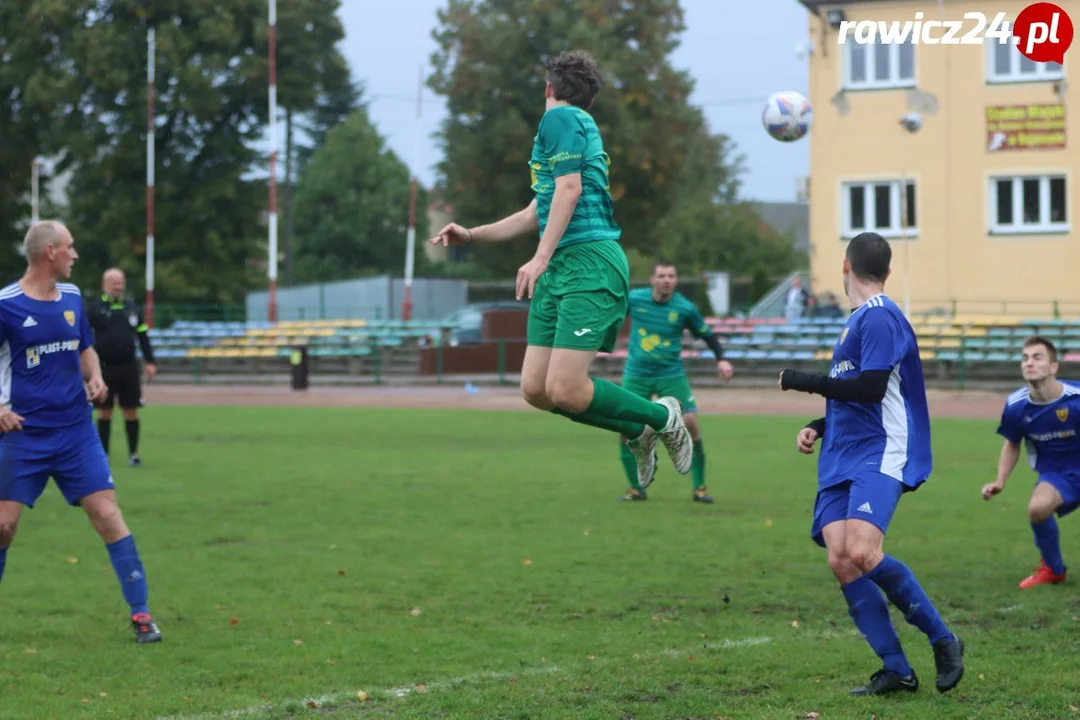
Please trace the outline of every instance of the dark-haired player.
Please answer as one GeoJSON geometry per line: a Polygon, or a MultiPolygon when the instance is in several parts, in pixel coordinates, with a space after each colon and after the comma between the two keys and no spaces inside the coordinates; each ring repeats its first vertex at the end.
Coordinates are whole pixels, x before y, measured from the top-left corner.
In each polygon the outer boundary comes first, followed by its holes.
{"type": "Polygon", "coordinates": [[[847,602],[850,616],[883,664],[866,685],[850,691],[858,696],[917,691],[920,684],[904,653],[881,591],[903,614],[906,620],[929,637],[935,661],[937,690],[944,692],[956,687],[963,675],[963,642],[951,632],[907,565],[883,552],[884,536],[902,494],[919,488],[932,471],[931,433],[923,374],[916,337],[899,307],[883,293],[890,271],[891,249],[886,240],[876,233],[864,232],[849,241],[843,266],[844,288],[853,308],[834,350],[829,376],[784,370],[779,379],[780,388],[818,394],[827,398],[825,417],[811,422],[797,436],[798,451],[811,455],[815,441],[822,438],[812,538],[828,550],[828,561],[847,602]]]}
{"type": "Polygon", "coordinates": [[[523,234],[540,231],[540,240],[534,257],[518,270],[517,298],[527,295],[531,300],[521,384],[523,396],[533,407],[626,436],[636,460],[639,480],[649,482],[655,469],[655,442],[661,438],[679,473],[689,474],[692,461],[692,442],[677,399],[665,396],[654,402],[637,396],[607,380],[590,378],[589,369],[597,351],[611,352],[626,314],[629,289],[629,264],[619,241],[621,231],[614,218],[609,185],[609,160],[598,128],[589,111],[604,81],[594,60],[583,51],[562,52],[547,64],[546,108],[535,137],[529,163],[534,200],[524,209],[493,224],[467,228],[450,222],[430,242],[441,245],[506,241],[523,234]]]}
{"type": "Polygon", "coordinates": [[[996,482],[983,486],[982,495],[987,501],[1002,491],[1019,458],[1021,440],[1026,444],[1029,463],[1038,476],[1028,507],[1028,514],[1041,561],[1033,574],[1020,582],[1019,587],[1025,589],[1044,584],[1059,584],[1066,580],[1066,569],[1060,548],[1058,526],[1054,515],[1063,516],[1080,507],[1080,389],[1055,378],[1059,368],[1056,346],[1046,338],[1034,336],[1025,341],[1022,351],[1021,368],[1026,386],[1012,393],[1006,401],[997,432],[1005,438],[999,460],[996,482]]]}

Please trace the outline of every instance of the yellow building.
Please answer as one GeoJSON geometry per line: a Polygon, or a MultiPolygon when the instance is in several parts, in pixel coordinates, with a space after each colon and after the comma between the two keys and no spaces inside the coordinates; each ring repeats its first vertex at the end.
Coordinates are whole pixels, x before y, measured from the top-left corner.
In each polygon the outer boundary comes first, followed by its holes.
{"type": "MultiPolygon", "coordinates": [[[[1070,87],[1065,78],[1080,68],[1080,47],[1066,53],[1064,64],[1036,63],[1023,57],[1015,45],[988,38],[981,44],[925,44],[921,42],[885,43],[850,24],[868,19],[902,31],[904,21],[954,21],[961,24],[956,37],[972,34],[981,12],[990,26],[999,12],[1011,22],[1028,3],[1023,0],[855,0],[836,2],[801,1],[810,11],[809,99],[814,109],[814,126],[810,134],[810,265],[813,291],[842,292],[841,270],[846,240],[863,230],[875,230],[891,240],[894,268],[886,292],[913,313],[942,308],[964,313],[1004,313],[1029,317],[1050,315],[1056,301],[1063,316],[1080,316],[1080,238],[1074,233],[1080,147],[1069,147],[1069,139],[1080,137],[1080,112],[1066,111],[1067,103],[1080,101],[1080,82],[1070,87]],[[900,120],[913,111],[921,115],[921,127],[912,133],[900,120]],[[847,29],[847,42],[839,43],[841,27],[847,29]]],[[[947,32],[948,23],[928,31],[933,38],[947,32]]]]}

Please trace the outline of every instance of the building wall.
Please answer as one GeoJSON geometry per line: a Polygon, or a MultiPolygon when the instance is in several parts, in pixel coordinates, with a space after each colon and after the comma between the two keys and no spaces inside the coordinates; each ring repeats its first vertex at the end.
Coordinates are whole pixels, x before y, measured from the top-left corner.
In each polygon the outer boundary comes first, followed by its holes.
{"type": "MultiPolygon", "coordinates": [[[[1080,247],[1074,230],[1080,153],[1069,147],[1080,131],[1080,113],[1065,113],[1065,149],[988,150],[987,108],[992,106],[1076,103],[1080,98],[1080,83],[1063,92],[1060,83],[1040,75],[1036,82],[988,82],[988,74],[996,64],[990,45],[913,45],[913,84],[894,72],[895,88],[858,90],[850,84],[851,63],[846,46],[837,44],[838,32],[828,24],[825,7],[820,18],[809,13],[810,34],[814,49],[809,61],[809,98],[814,108],[815,124],[809,136],[811,159],[811,278],[814,291],[842,291],[841,270],[847,238],[844,232],[849,195],[841,187],[846,180],[888,181],[915,180],[915,231],[905,240],[898,226],[888,235],[893,248],[893,271],[886,291],[900,303],[910,291],[911,311],[950,306],[955,299],[962,313],[1046,315],[1056,299],[1069,314],[1080,315],[1080,287],[1074,268],[1080,267],[1080,247]],[[990,177],[1000,173],[1051,173],[1065,177],[1066,225],[1003,235],[990,227],[998,211],[990,196],[990,177]],[[924,108],[922,130],[911,135],[900,126],[901,115],[924,108]],[[916,96],[919,91],[930,95],[930,106],[916,96]],[[843,116],[838,104],[849,108],[843,116]]],[[[964,12],[981,11],[990,19],[1002,10],[1012,18],[1028,3],[1008,0],[981,0],[977,2],[948,2],[943,9],[935,2],[864,2],[838,5],[848,20],[911,21],[920,10],[926,19],[963,20],[964,12]]],[[[1066,54],[1064,76],[1075,73],[1080,67],[1076,50],[1066,54]]],[[[904,66],[898,54],[891,54],[890,69],[904,66]]],[[[1011,48],[1013,67],[1019,72],[1019,51],[1011,48]]],[[[974,20],[965,20],[961,35],[974,26],[974,20]]]]}

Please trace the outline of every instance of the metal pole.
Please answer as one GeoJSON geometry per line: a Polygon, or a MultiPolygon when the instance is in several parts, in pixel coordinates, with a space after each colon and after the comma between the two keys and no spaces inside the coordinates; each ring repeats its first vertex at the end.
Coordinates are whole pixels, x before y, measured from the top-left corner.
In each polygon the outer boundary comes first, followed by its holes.
{"type": "Polygon", "coordinates": [[[269,0],[268,54],[269,74],[269,194],[268,221],[269,227],[268,250],[268,270],[269,286],[268,321],[277,322],[277,303],[276,290],[278,270],[277,183],[276,158],[277,148],[277,129],[276,116],[277,112],[276,63],[276,0],[269,0]]]}
{"type": "Polygon", "coordinates": [[[32,176],[31,221],[33,225],[39,222],[39,177],[41,162],[40,157],[35,156],[32,162],[32,176]]]}
{"type": "Polygon", "coordinates": [[[152,27],[147,30],[147,122],[146,145],[146,260],[145,275],[146,295],[144,311],[145,321],[148,327],[154,327],[155,252],[155,148],[155,92],[156,30],[152,27]]]}
{"type": "Polygon", "coordinates": [[[404,286],[404,294],[402,314],[403,320],[408,321],[412,319],[412,297],[411,293],[413,280],[415,255],[415,234],[418,182],[417,178],[420,148],[423,76],[423,64],[419,70],[417,97],[417,106],[416,125],[414,129],[414,139],[407,239],[404,286]]]}

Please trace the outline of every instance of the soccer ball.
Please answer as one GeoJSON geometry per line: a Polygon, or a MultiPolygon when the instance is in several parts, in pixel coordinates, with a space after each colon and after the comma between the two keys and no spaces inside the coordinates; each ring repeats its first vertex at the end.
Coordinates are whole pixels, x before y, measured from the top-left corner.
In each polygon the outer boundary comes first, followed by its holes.
{"type": "Polygon", "coordinates": [[[813,110],[807,98],[796,91],[784,91],[770,94],[762,114],[762,121],[766,130],[774,139],[784,142],[792,142],[800,139],[809,132],[813,121],[813,110]]]}

